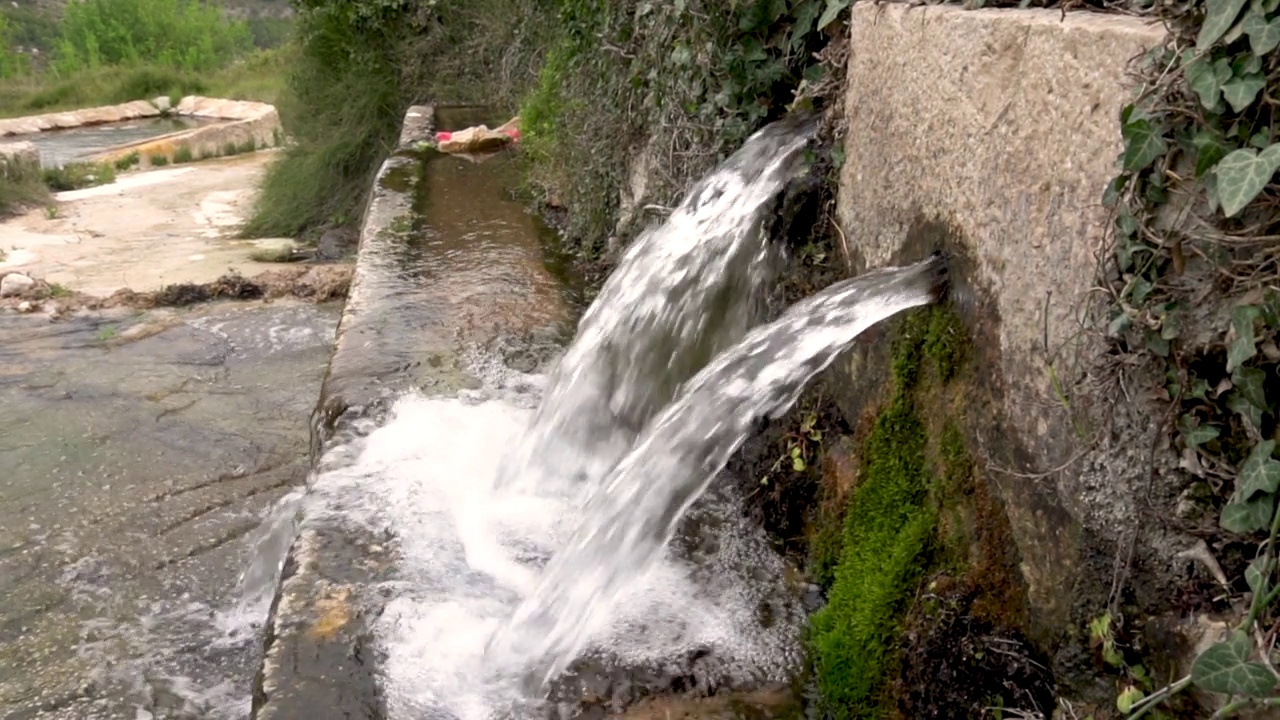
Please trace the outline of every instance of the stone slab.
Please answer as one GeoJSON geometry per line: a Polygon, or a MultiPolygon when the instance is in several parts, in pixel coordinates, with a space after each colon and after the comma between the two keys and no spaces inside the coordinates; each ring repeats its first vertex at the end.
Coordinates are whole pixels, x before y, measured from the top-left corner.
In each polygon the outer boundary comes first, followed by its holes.
{"type": "MultiPolygon", "coordinates": [[[[1040,640],[1050,641],[1068,625],[1078,594],[1071,591],[1092,548],[1110,552],[1134,523],[1138,462],[1129,475],[1054,469],[1079,458],[1081,440],[1052,383],[1055,376],[1069,383],[1093,350],[1080,340],[1081,317],[1096,276],[1108,216],[1100,201],[1121,147],[1118,116],[1135,92],[1127,74],[1132,62],[1165,39],[1162,27],[1130,17],[1052,10],[966,10],[953,6],[857,3],[852,12],[846,115],[848,125],[837,210],[856,266],[863,268],[916,258],[938,246],[958,251],[955,301],[978,333],[981,379],[992,405],[971,415],[1000,418],[974,430],[1010,516],[1040,640]]],[[[855,352],[842,372],[851,377],[868,369],[855,352]]],[[[866,398],[846,398],[853,418],[866,398]]]]}

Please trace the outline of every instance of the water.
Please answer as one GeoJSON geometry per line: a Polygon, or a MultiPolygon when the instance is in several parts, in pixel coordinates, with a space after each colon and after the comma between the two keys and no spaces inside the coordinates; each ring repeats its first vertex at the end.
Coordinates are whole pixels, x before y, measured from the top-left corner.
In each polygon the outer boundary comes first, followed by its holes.
{"type": "Polygon", "coordinates": [[[764,291],[782,265],[778,246],[764,241],[764,225],[783,186],[804,168],[805,152],[817,128],[814,117],[777,122],[752,136],[741,149],[693,187],[665,222],[643,233],[628,249],[579,324],[577,337],[551,377],[547,397],[513,457],[504,466],[501,484],[520,482],[528,486],[565,481],[588,481],[602,476],[627,451],[646,422],[675,395],[677,388],[717,354],[738,341],[765,316],[764,291]]]}
{"type": "Polygon", "coordinates": [[[155,137],[165,134],[222,121],[208,118],[148,118],[143,119],[60,130],[54,130],[13,137],[14,141],[31,141],[40,153],[41,165],[46,168],[60,167],[66,163],[76,161],[114,146],[155,137]]]}
{"type": "MultiPolygon", "coordinates": [[[[311,522],[327,519],[370,537],[392,537],[395,572],[367,591],[386,600],[372,623],[378,646],[380,687],[389,717],[473,720],[567,712],[587,693],[625,702],[639,693],[664,690],[664,677],[701,690],[747,688],[790,680],[803,658],[799,639],[806,615],[790,572],[758,528],[740,520],[742,501],[728,485],[711,484],[759,417],[784,412],[810,380],[862,331],[894,314],[936,300],[945,276],[940,258],[875,272],[832,286],[764,325],[764,297],[782,256],[761,229],[784,185],[801,171],[813,124],[793,121],[765,129],[693,189],[666,223],[637,240],[581,322],[577,336],[548,376],[517,370],[487,351],[472,331],[459,363],[476,380],[471,389],[402,395],[382,422],[326,452],[302,513],[311,522]]],[[[481,317],[485,301],[444,312],[437,322],[481,317]]],[[[268,563],[254,571],[266,577],[279,569],[268,563]]],[[[280,547],[268,530],[262,542],[280,547]]]]}
{"type": "Polygon", "coordinates": [[[0,507],[0,717],[82,720],[101,718],[197,718],[237,720],[248,715],[251,680],[261,652],[261,630],[276,582],[273,562],[238,579],[255,544],[265,549],[284,533],[267,530],[288,524],[291,489],[307,477],[308,420],[331,349],[339,308],[278,301],[270,304],[214,305],[183,311],[83,313],[53,323],[37,314],[0,313],[0,507]]]}

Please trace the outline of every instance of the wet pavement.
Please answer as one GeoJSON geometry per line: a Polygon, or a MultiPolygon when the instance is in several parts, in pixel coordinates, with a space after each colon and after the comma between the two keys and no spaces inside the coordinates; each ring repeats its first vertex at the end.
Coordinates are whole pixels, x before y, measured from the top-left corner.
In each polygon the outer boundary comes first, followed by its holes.
{"type": "Polygon", "coordinates": [[[52,322],[43,317],[0,313],[0,716],[7,718],[234,718],[248,715],[250,683],[257,665],[266,606],[239,607],[237,582],[257,529],[272,505],[305,480],[308,469],[308,422],[330,354],[340,306],[281,303],[221,304],[191,311],[117,311],[52,322]]]}

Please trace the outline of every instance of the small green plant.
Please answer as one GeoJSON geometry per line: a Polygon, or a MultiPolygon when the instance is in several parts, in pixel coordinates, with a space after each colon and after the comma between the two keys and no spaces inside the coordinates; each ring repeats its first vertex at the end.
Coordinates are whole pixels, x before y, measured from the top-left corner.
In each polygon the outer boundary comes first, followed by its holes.
{"type": "Polygon", "coordinates": [[[117,171],[125,171],[140,164],[141,160],[140,155],[136,150],[123,157],[116,159],[113,164],[117,171]]]}
{"type": "Polygon", "coordinates": [[[51,220],[58,218],[60,212],[58,206],[54,205],[49,205],[44,208],[46,218],[51,220]]]}
{"type": "Polygon", "coordinates": [[[161,153],[150,154],[149,159],[150,165],[154,167],[162,167],[168,165],[170,161],[168,157],[161,153]]]}
{"type": "Polygon", "coordinates": [[[60,167],[52,168],[47,168],[42,171],[42,177],[46,186],[55,191],[67,191],[111,183],[115,181],[115,169],[113,165],[108,163],[95,163],[79,162],[66,164],[60,167]]]}
{"type": "Polygon", "coordinates": [[[781,471],[785,465],[794,473],[804,473],[819,452],[824,433],[817,427],[818,416],[811,412],[805,415],[797,429],[787,433],[784,437],[785,451],[772,465],[767,474],[760,479],[761,485],[769,485],[772,476],[781,471]]]}
{"type": "Polygon", "coordinates": [[[172,162],[176,164],[188,163],[194,160],[194,154],[189,146],[183,145],[175,150],[172,162]]]}
{"type": "Polygon", "coordinates": [[[257,147],[255,140],[253,138],[249,138],[239,144],[237,147],[238,152],[242,154],[256,151],[257,147]]]}
{"type": "Polygon", "coordinates": [[[56,298],[68,297],[73,294],[71,290],[65,286],[58,283],[50,283],[49,288],[50,296],[56,298]]]}
{"type": "Polygon", "coordinates": [[[221,154],[228,157],[238,155],[241,151],[239,146],[235,143],[229,141],[223,145],[221,154]]]}
{"type": "Polygon", "coordinates": [[[118,328],[115,326],[106,326],[99,331],[96,336],[99,342],[107,342],[118,335],[118,328]]]}

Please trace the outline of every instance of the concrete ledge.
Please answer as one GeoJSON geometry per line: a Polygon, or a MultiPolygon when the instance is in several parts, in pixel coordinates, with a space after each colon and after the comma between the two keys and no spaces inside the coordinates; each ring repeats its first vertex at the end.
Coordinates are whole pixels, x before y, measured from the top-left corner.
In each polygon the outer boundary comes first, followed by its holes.
{"type": "Polygon", "coordinates": [[[40,155],[36,146],[29,142],[15,142],[13,143],[0,143],[0,176],[13,181],[22,181],[30,179],[38,179],[41,175],[40,155]]]}
{"type": "MultiPolygon", "coordinates": [[[[367,532],[331,519],[310,518],[304,509],[300,532],[290,549],[267,626],[263,661],[254,684],[253,717],[260,720],[311,717],[382,718],[368,620],[379,612],[379,598],[368,598],[367,591],[389,567],[384,538],[370,537],[367,532]]],[[[417,378],[398,369],[404,364],[385,360],[402,356],[397,349],[411,346],[408,337],[390,328],[384,316],[400,313],[392,294],[412,292],[385,261],[401,241],[388,231],[394,221],[411,213],[416,183],[387,181],[412,172],[419,161],[405,152],[432,136],[434,113],[428,106],[409,109],[396,153],[381,165],[364,215],[356,267],[336,337],[335,348],[312,422],[312,457],[319,473],[344,460],[324,463],[326,454],[361,436],[360,420],[381,413],[387,400],[412,386],[417,378]]]]}
{"type": "Polygon", "coordinates": [[[0,119],[0,137],[102,124],[149,117],[161,116],[161,111],[149,101],[139,100],[123,104],[4,119],[0,119]]]}
{"type": "MultiPolygon", "coordinates": [[[[983,397],[972,399],[975,441],[1004,500],[1018,546],[1038,638],[1049,645],[1074,622],[1075,605],[1093,601],[1088,583],[1110,585],[1113,549],[1134,524],[1132,476],[1142,467],[1099,467],[1102,477],[1085,472],[1088,462],[1071,465],[1082,443],[1050,380],[1055,376],[1070,384],[1093,350],[1080,342],[1081,318],[1103,251],[1107,214],[1100,202],[1122,144],[1117,116],[1134,92],[1126,75],[1131,62],[1165,39],[1162,27],[1122,16],[1052,10],[966,10],[956,7],[858,3],[852,11],[847,104],[846,161],[841,171],[838,210],[853,255],[862,267],[876,266],[941,246],[959,254],[957,304],[976,334],[983,397]],[[1102,558],[1107,567],[1086,567],[1102,558]]],[[[857,352],[844,371],[852,380],[875,369],[857,352]]],[[[853,418],[873,389],[846,398],[853,418]]]]}

